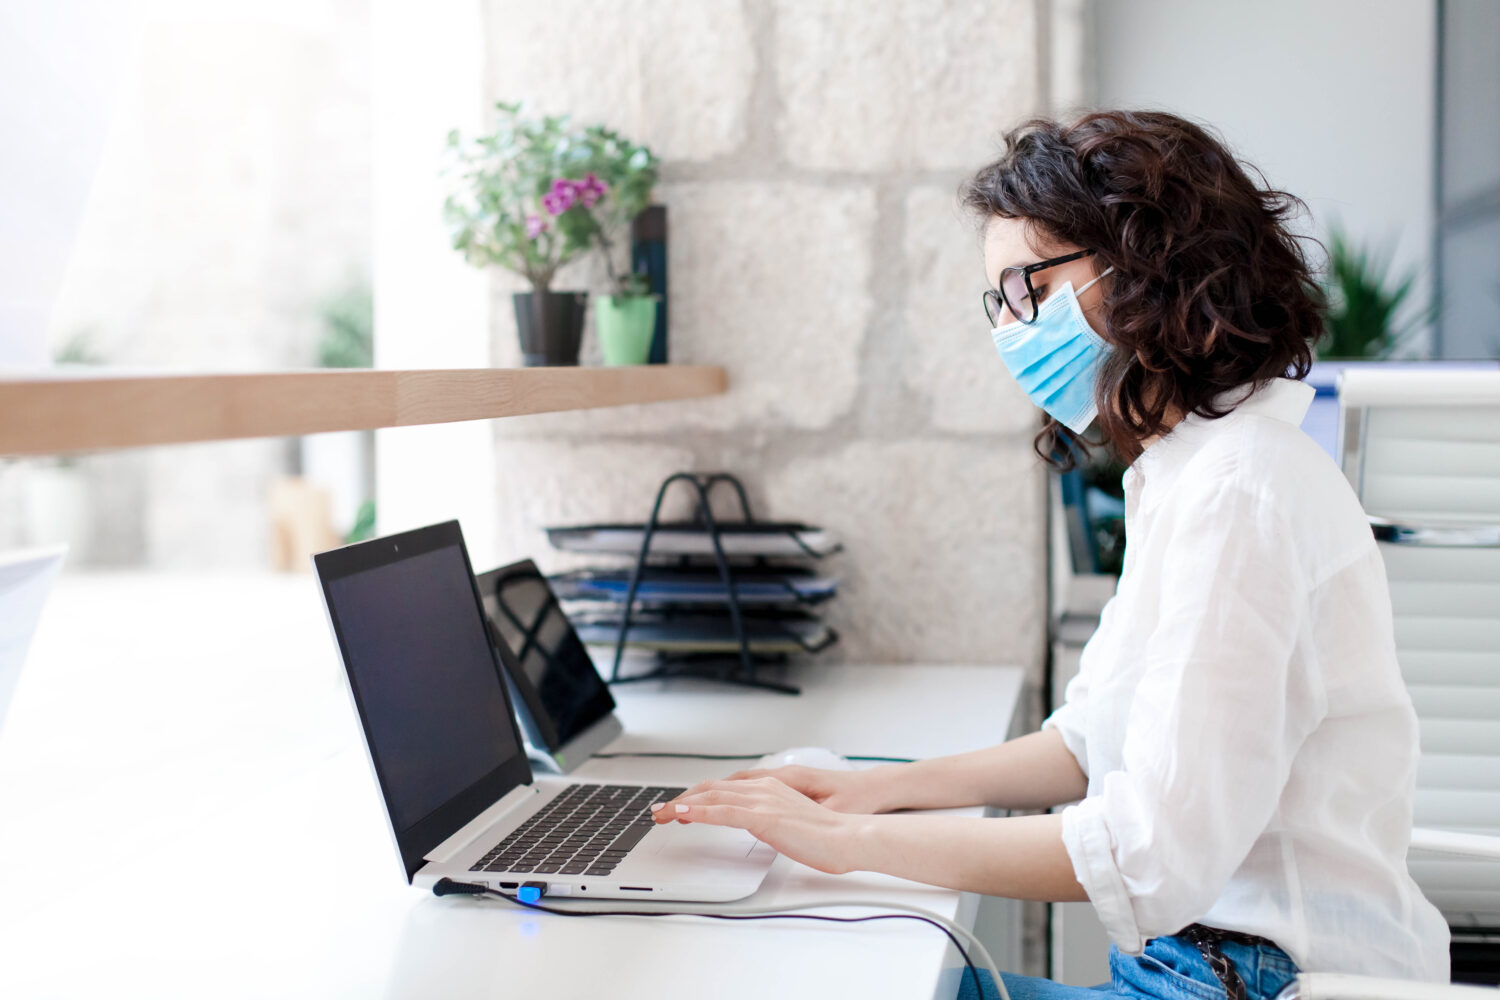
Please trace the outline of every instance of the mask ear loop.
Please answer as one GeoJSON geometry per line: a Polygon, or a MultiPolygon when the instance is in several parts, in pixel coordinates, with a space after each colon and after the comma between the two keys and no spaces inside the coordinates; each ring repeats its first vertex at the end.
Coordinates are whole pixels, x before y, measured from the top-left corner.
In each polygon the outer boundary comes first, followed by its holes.
{"type": "Polygon", "coordinates": [[[1075,295],[1080,294],[1086,290],[1105,276],[1115,269],[1112,265],[1081,287],[1075,291],[1075,295]]]}

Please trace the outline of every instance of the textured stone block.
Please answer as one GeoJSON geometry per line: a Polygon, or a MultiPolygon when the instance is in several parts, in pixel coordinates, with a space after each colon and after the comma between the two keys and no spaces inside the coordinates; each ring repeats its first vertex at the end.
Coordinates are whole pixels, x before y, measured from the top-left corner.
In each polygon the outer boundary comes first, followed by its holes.
{"type": "Polygon", "coordinates": [[[853,662],[971,662],[1019,665],[1039,676],[1046,615],[1042,466],[1023,443],[998,445],[922,439],[891,442],[857,441],[827,455],[802,457],[766,476],[767,516],[802,519],[838,531],[847,550],[831,560],[831,568],[844,582],[828,616],[842,632],[840,657],[853,662]]]}
{"type": "Polygon", "coordinates": [[[905,197],[904,248],[908,280],[904,327],[910,339],[912,362],[905,369],[908,384],[929,400],[931,425],[938,429],[969,432],[1030,433],[1039,425],[1039,412],[1005,368],[995,348],[982,307],[982,293],[987,287],[979,231],[959,203],[955,187],[916,187],[905,197]]]}
{"type": "MultiPolygon", "coordinates": [[[[870,283],[875,204],[872,191],[864,186],[729,182],[663,184],[659,199],[669,206],[669,355],[674,362],[724,365],[729,371],[729,393],[707,399],[609,410],[608,433],[673,432],[688,428],[722,430],[755,427],[821,428],[850,411],[859,388],[860,350],[872,310],[870,283]]],[[[595,415],[581,413],[519,418],[503,422],[501,435],[569,433],[602,428],[595,415]]],[[[492,317],[497,363],[518,355],[508,291],[496,295],[492,317]]],[[[596,348],[591,308],[585,339],[585,361],[596,348]]]]}
{"type": "Polygon", "coordinates": [[[671,161],[707,160],[730,153],[743,142],[756,61],[741,3],[736,0],[695,0],[691,3],[662,3],[651,0],[492,0],[486,5],[487,93],[491,100],[525,100],[546,113],[570,113],[581,123],[602,122],[671,161]]]}
{"type": "MultiPolygon", "coordinates": [[[[586,563],[610,562],[599,557],[580,558],[553,551],[542,528],[548,526],[609,521],[644,521],[661,481],[671,474],[693,467],[693,453],[686,448],[644,443],[583,444],[561,440],[503,440],[496,442],[496,476],[498,495],[497,565],[530,557],[548,573],[586,563]]],[[[681,508],[675,504],[668,509],[679,513],[681,508]]]]}
{"type": "Polygon", "coordinates": [[[782,151],[788,162],[809,168],[872,171],[933,168],[970,169],[992,155],[1000,129],[1038,110],[1036,25],[1032,0],[898,0],[873,4],[856,0],[775,0],[775,75],[783,114],[778,126],[782,151]]]}

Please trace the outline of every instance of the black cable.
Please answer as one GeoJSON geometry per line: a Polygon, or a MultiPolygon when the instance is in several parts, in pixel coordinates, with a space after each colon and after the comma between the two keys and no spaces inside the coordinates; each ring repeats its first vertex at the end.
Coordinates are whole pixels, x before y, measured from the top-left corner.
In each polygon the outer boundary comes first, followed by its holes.
{"type": "MultiPolygon", "coordinates": [[[[613,753],[593,753],[590,757],[599,758],[639,757],[652,758],[682,758],[716,760],[751,760],[770,755],[770,753],[754,754],[714,754],[675,752],[623,752],[613,753]]],[[[846,756],[845,760],[912,763],[915,759],[884,756],[846,756]]]]}
{"type": "Polygon", "coordinates": [[[455,895],[490,896],[506,899],[520,908],[571,917],[598,916],[636,916],[640,917],[689,916],[726,920],[798,919],[845,923],[855,923],[889,919],[909,919],[921,921],[941,930],[958,951],[975,986],[976,996],[984,995],[977,968],[965,947],[956,935],[939,921],[913,913],[894,913],[849,917],[795,913],[773,914],[737,914],[679,910],[574,910],[524,902],[514,896],[478,883],[467,883],[444,877],[434,884],[432,891],[437,896],[455,895]]]}

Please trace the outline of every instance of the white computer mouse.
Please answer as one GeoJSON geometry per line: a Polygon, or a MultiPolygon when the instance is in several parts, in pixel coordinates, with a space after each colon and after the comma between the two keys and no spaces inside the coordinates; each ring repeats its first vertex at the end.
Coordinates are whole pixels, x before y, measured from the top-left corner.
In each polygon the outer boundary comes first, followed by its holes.
{"type": "Polygon", "coordinates": [[[763,769],[775,768],[784,766],[799,765],[815,768],[833,770],[851,770],[855,768],[847,759],[828,749],[819,747],[797,747],[763,756],[756,766],[763,769]]]}

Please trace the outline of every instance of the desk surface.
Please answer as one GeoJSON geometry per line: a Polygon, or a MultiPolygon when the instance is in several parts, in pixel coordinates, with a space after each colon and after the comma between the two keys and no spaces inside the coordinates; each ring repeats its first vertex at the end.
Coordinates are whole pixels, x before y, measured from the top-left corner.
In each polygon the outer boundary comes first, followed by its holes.
{"type": "MultiPolygon", "coordinates": [[[[60,996],[659,997],[670,981],[689,996],[952,996],[953,960],[939,931],[907,920],[844,927],[796,921],[731,924],[688,918],[553,918],[487,902],[434,898],[407,887],[401,877],[328,632],[310,578],[102,575],[63,576],[44,617],[0,742],[0,997],[60,996]]],[[[848,754],[918,757],[955,752],[1005,739],[1020,695],[1021,671],[998,666],[813,666],[794,671],[800,698],[686,682],[621,686],[615,691],[627,732],[610,751],[764,752],[796,745],[825,745],[848,754]]],[[[744,903],[773,905],[833,898],[895,899],[971,921],[975,897],[866,872],[831,877],[779,857],[760,891],[744,903]]],[[[739,765],[710,761],[618,758],[588,762],[582,777],[689,781],[725,773],[739,765]]]]}

